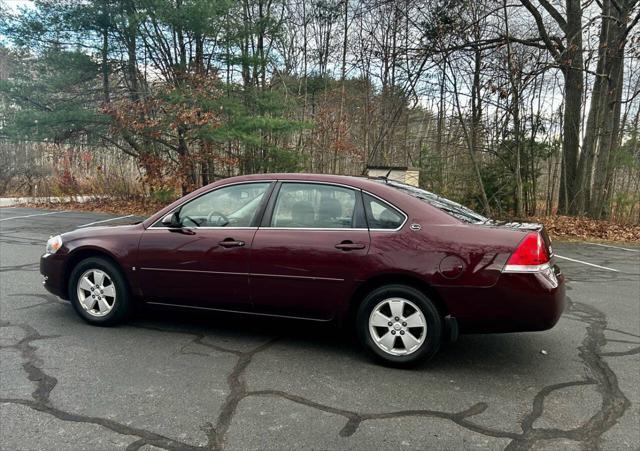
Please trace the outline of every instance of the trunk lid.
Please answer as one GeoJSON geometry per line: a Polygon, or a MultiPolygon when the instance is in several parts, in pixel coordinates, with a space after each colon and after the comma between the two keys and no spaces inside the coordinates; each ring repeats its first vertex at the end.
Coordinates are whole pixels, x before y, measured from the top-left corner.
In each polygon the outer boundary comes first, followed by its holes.
{"type": "Polygon", "coordinates": [[[554,256],[551,244],[551,240],[543,224],[537,223],[510,221],[499,221],[491,220],[481,224],[481,225],[491,227],[518,230],[525,232],[538,232],[541,236],[544,242],[549,258],[554,256]]]}

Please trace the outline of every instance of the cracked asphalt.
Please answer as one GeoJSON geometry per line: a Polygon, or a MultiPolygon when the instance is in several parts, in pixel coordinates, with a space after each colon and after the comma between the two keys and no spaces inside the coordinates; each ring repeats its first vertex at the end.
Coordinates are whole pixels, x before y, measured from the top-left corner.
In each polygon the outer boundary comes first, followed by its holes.
{"type": "Polygon", "coordinates": [[[22,208],[1,208],[0,213],[0,449],[5,450],[54,450],[257,449],[606,449],[640,449],[640,246],[634,244],[621,249],[584,243],[553,243],[556,254],[617,270],[612,271],[565,260],[558,261],[568,279],[569,307],[555,328],[547,332],[498,335],[466,335],[444,349],[431,363],[412,370],[398,370],[375,365],[360,350],[351,335],[328,326],[281,320],[264,320],[219,314],[206,315],[163,310],[146,310],[133,321],[117,328],[96,328],[81,322],[67,302],[60,301],[43,290],[37,263],[48,236],[113,216],[84,212],[51,212],[22,208]]]}

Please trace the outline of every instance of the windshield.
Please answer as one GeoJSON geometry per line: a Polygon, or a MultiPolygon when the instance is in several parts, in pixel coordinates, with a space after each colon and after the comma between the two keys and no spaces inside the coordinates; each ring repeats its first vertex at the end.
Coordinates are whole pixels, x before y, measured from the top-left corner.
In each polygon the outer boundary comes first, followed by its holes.
{"type": "Polygon", "coordinates": [[[460,204],[425,190],[406,184],[390,180],[376,180],[406,193],[427,203],[462,221],[470,223],[483,223],[489,221],[489,219],[474,211],[460,204]]]}

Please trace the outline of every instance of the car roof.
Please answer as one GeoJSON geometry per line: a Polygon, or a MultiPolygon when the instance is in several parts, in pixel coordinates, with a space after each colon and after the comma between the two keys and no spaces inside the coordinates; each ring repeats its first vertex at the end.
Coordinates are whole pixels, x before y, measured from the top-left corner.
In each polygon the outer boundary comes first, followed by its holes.
{"type": "Polygon", "coordinates": [[[211,186],[221,184],[236,183],[245,181],[266,180],[297,181],[312,181],[341,184],[364,189],[379,186],[378,182],[363,176],[353,176],[307,173],[267,173],[265,174],[257,174],[237,176],[223,179],[213,183],[211,186]]]}

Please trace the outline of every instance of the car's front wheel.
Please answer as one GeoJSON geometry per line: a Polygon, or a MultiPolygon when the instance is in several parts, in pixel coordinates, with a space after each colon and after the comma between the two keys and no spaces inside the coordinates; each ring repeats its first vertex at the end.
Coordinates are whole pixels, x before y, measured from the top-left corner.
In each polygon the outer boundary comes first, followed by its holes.
{"type": "Polygon", "coordinates": [[[130,297],[126,282],[119,269],[111,262],[103,258],[92,257],[84,260],[77,264],[70,275],[69,286],[70,299],[75,310],[82,319],[91,324],[105,326],[114,325],[127,317],[131,308],[130,297]]]}
{"type": "Polygon", "coordinates": [[[359,338],[364,347],[368,349],[373,355],[385,363],[397,366],[403,366],[410,365],[422,360],[427,360],[435,355],[440,346],[442,338],[442,322],[439,312],[431,300],[422,292],[412,287],[396,284],[379,287],[368,294],[360,305],[356,319],[359,338]]]}

